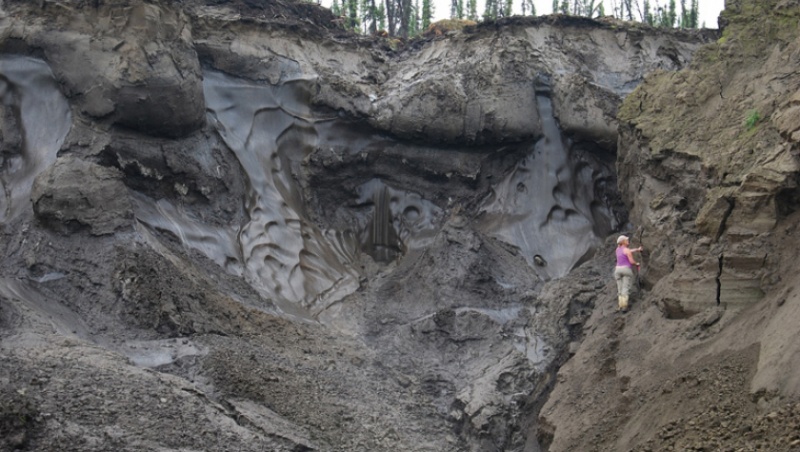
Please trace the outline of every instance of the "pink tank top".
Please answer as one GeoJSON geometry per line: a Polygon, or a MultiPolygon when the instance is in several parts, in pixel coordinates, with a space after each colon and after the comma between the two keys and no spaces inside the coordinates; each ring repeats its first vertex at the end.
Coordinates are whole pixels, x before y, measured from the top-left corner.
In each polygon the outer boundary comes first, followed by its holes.
{"type": "Polygon", "coordinates": [[[632,267],[632,265],[626,254],[624,252],[624,247],[620,246],[621,247],[617,247],[616,252],[617,266],[630,267],[632,267]]]}

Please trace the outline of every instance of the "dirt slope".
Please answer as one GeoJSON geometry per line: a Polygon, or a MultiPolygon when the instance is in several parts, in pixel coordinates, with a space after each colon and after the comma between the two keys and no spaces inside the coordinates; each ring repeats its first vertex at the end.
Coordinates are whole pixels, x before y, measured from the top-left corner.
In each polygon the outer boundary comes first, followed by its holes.
{"type": "Polygon", "coordinates": [[[721,40],[700,50],[690,68],[679,72],[651,74],[624,102],[621,112],[618,170],[621,190],[637,228],[633,241],[645,244],[642,290],[631,314],[622,317],[613,312],[613,289],[608,286],[604,303],[586,324],[586,338],[577,353],[559,372],[558,381],[541,415],[553,434],[550,450],[756,450],[787,451],[800,449],[799,419],[800,317],[797,271],[798,224],[800,125],[796,96],[800,89],[800,3],[791,1],[750,1],[729,2],[723,16],[726,25],[721,40]]]}
{"type": "Polygon", "coordinates": [[[725,35],[686,70],[699,46],[717,38],[716,32],[668,31],[623,23],[563,17],[510,19],[394,48],[388,41],[347,34],[328,12],[314,4],[282,1],[7,1],[0,3],[2,242],[0,269],[0,448],[13,450],[126,451],[485,451],[699,449],[790,450],[797,446],[798,289],[794,283],[797,214],[797,2],[743,2],[730,5],[725,35]],[[646,248],[643,293],[628,316],[615,316],[609,270],[614,230],[625,228],[629,217],[646,248]]]}

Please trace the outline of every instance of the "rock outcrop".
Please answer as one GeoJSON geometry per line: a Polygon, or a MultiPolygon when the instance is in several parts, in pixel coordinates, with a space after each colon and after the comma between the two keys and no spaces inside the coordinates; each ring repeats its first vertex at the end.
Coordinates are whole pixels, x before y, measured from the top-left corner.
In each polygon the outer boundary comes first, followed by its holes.
{"type": "Polygon", "coordinates": [[[5,1],[4,45],[12,52],[40,53],[53,71],[62,91],[81,114],[152,136],[180,137],[200,128],[205,117],[200,68],[187,18],[181,9],[171,2],[96,2],[90,1],[42,2],[41,7],[26,1],[5,1]]]}
{"type": "Polygon", "coordinates": [[[797,50],[796,9],[785,3],[761,3],[728,8],[728,27],[718,45],[703,48],[692,68],[678,73],[653,75],[627,100],[620,116],[627,122],[621,129],[619,171],[633,219],[644,228],[642,234],[654,240],[650,282],[667,298],[680,302],[683,309],[692,312],[714,304],[734,307],[755,302],[774,286],[780,268],[768,236],[798,209],[798,193],[797,120],[793,97],[799,80],[788,67],[795,67],[797,50]],[[755,26],[748,21],[757,14],[769,17],[755,26]],[[770,29],[770,40],[753,38],[770,29]]]}
{"type": "Polygon", "coordinates": [[[41,174],[35,182],[31,194],[35,214],[43,223],[52,228],[64,232],[73,232],[77,229],[89,228],[93,235],[111,234],[120,228],[131,227],[133,218],[132,205],[125,186],[121,181],[121,173],[115,170],[82,160],[68,157],[59,160],[41,174]]]}
{"type": "Polygon", "coordinates": [[[797,131],[800,126],[794,100],[800,85],[798,50],[800,7],[795,1],[729,2],[722,18],[726,26],[720,40],[699,50],[687,70],[651,74],[626,98],[620,111],[620,133],[617,165],[620,188],[632,222],[638,226],[633,238],[644,245],[643,292],[632,316],[615,318],[607,309],[596,310],[587,323],[589,333],[574,357],[559,371],[558,381],[543,412],[542,423],[551,428],[544,441],[552,441],[550,450],[723,450],[727,449],[794,450],[800,443],[791,430],[797,427],[798,370],[796,257],[799,187],[800,163],[797,131]]]}
{"type": "Polygon", "coordinates": [[[613,150],[616,144],[616,117],[619,100],[629,93],[641,80],[642,75],[657,69],[676,70],[689,62],[696,43],[712,37],[712,33],[687,32],[683,35],[623,25],[612,21],[600,22],[565,15],[504,21],[480,25],[450,39],[435,41],[399,61],[391,62],[394,76],[387,79],[375,95],[374,109],[370,111],[371,123],[400,137],[414,139],[433,137],[441,143],[478,144],[516,141],[543,136],[535,101],[537,87],[531,82],[544,73],[552,78],[555,113],[565,134],[579,141],[587,141],[606,150],[613,150]],[[504,27],[504,33],[497,35],[497,27],[504,27]]]}

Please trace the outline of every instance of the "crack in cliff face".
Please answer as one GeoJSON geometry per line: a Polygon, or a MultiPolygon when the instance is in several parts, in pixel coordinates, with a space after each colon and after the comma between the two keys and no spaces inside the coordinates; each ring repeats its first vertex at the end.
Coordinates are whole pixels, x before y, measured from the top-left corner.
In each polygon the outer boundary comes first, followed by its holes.
{"type": "Polygon", "coordinates": [[[719,227],[716,234],[713,241],[718,242],[720,238],[725,231],[727,222],[735,207],[735,199],[731,198],[725,198],[724,200],[727,204],[727,206],[723,213],[721,218],[719,222],[719,227]]]}

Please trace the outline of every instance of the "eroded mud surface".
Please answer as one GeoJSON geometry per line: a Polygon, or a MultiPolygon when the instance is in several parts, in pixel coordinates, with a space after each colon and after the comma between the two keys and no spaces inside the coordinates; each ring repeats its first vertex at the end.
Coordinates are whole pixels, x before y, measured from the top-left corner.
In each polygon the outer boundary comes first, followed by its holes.
{"type": "MultiPolygon", "coordinates": [[[[785,345],[785,337],[764,333],[783,305],[796,306],[794,292],[772,268],[784,255],[768,259],[752,250],[792,241],[792,203],[786,201],[788,184],[775,184],[781,235],[740,244],[716,258],[716,278],[729,288],[720,267],[746,273],[768,304],[704,307],[698,299],[674,300],[682,285],[639,296],[635,315],[614,318],[609,269],[615,231],[631,230],[629,208],[653,266],[641,279],[644,291],[658,286],[677,258],[672,225],[695,217],[700,202],[677,192],[697,192],[699,176],[660,198],[651,196],[654,186],[673,186],[651,161],[639,179],[616,180],[650,149],[625,140],[623,159],[617,160],[617,112],[625,96],[644,99],[636,88],[651,70],[684,70],[699,46],[716,38],[715,32],[665,31],[614,22],[559,17],[509,20],[401,45],[345,33],[325,10],[307,3],[88,1],[34,4],[8,0],[2,7],[2,182],[5,190],[0,295],[0,445],[17,450],[536,451],[740,447],[792,447],[796,411],[785,358],[752,345],[760,340],[785,345]],[[739,327],[753,332],[732,350],[723,346],[739,327]],[[737,316],[742,306],[756,306],[758,316],[737,316]],[[750,430],[743,436],[725,436],[725,427],[750,430]]],[[[693,257],[722,246],[717,230],[687,253],[693,257]]]]}
{"type": "MultiPolygon", "coordinates": [[[[483,450],[489,447],[523,450],[532,438],[527,434],[569,333],[561,331],[564,302],[550,307],[537,297],[546,281],[563,275],[594,249],[625,214],[616,202],[609,159],[576,146],[562,135],[554,117],[549,80],[543,81],[535,101],[546,134],[512,146],[444,150],[403,140],[313,105],[320,81],[297,70],[284,73],[274,83],[250,80],[207,68],[202,74],[208,122],[201,130],[181,139],[141,137],[131,130],[69,124],[70,115],[61,113],[59,127],[37,129],[38,141],[6,142],[31,169],[20,183],[10,157],[3,180],[19,206],[7,220],[9,276],[3,281],[3,348],[9,371],[2,376],[8,391],[9,446],[39,449],[104,450],[110,447],[211,447],[221,450],[483,450]],[[184,421],[201,415],[208,421],[201,434],[176,435],[184,421]],[[13,422],[18,405],[30,411],[29,422],[13,422]],[[40,366],[59,369],[59,374],[30,378],[40,366]],[[95,383],[105,390],[86,393],[95,383]]],[[[31,89],[14,75],[32,65],[47,90],[37,95],[55,105],[67,105],[45,60],[10,57],[6,62],[9,91],[24,97],[31,89]]],[[[10,103],[11,115],[47,120],[45,113],[25,103],[10,103]]]]}

